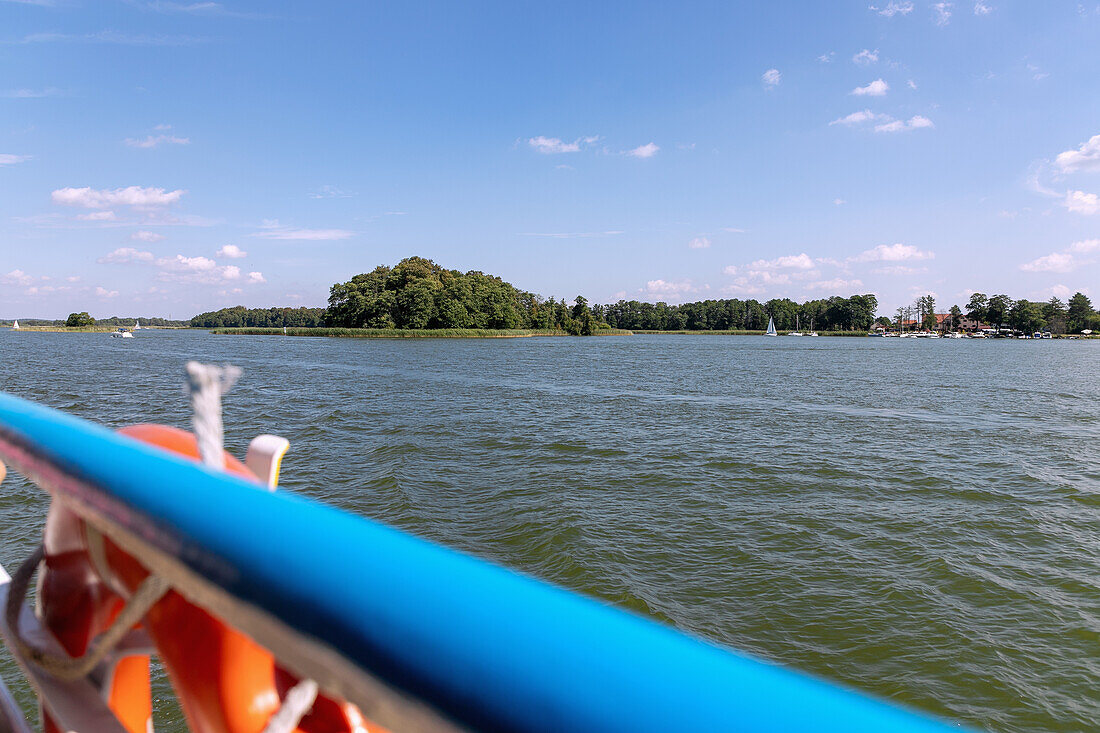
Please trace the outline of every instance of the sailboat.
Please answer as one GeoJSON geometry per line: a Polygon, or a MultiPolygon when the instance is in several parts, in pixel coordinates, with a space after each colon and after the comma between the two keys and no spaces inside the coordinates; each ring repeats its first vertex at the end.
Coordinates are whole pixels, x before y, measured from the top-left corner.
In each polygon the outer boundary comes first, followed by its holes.
{"type": "Polygon", "coordinates": [[[132,330],[139,330],[141,329],[140,324],[140,319],[136,318],[135,318],[135,324],[132,330]]]}
{"type": "Polygon", "coordinates": [[[814,328],[814,320],[812,317],[811,322],[811,330],[809,334],[807,334],[811,337],[818,337],[819,335],[814,328]]]}
{"type": "Polygon", "coordinates": [[[770,316],[767,330],[764,336],[777,336],[777,334],[774,323],[774,321],[770,316]]]}
{"type": "Polygon", "coordinates": [[[790,336],[796,336],[800,337],[804,335],[800,330],[800,326],[799,317],[796,313],[796,330],[792,332],[789,332],[785,335],[790,336]]]}
{"type": "Polygon", "coordinates": [[[19,330],[20,326],[17,320],[16,319],[13,323],[12,329],[15,330],[19,330]]]}

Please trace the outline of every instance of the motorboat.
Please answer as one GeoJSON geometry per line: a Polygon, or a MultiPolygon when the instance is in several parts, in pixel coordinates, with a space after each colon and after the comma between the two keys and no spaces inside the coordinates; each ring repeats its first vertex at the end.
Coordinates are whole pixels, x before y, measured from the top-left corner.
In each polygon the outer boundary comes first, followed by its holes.
{"type": "Polygon", "coordinates": [[[133,334],[130,330],[120,327],[115,331],[110,334],[112,338],[133,338],[133,334]]]}

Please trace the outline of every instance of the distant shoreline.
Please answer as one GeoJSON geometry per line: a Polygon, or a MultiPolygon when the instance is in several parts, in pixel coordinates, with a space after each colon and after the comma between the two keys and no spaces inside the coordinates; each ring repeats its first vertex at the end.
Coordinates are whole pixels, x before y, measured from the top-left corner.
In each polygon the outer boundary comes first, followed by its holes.
{"type": "MultiPolygon", "coordinates": [[[[389,338],[393,339],[410,338],[517,338],[542,337],[563,337],[571,335],[561,330],[508,329],[495,330],[491,329],[372,329],[309,327],[268,328],[252,327],[222,328],[209,329],[214,335],[255,335],[352,338],[389,338]]],[[[593,335],[632,335],[633,332],[619,329],[604,329],[593,335]]]]}
{"type": "MultiPolygon", "coordinates": [[[[91,333],[108,333],[116,331],[121,326],[109,325],[81,327],[51,326],[20,326],[19,330],[8,326],[4,326],[7,330],[33,332],[91,333]]],[[[137,330],[188,330],[189,327],[175,326],[142,326],[137,330]]],[[[121,328],[132,330],[133,326],[122,326],[121,328]]]]}

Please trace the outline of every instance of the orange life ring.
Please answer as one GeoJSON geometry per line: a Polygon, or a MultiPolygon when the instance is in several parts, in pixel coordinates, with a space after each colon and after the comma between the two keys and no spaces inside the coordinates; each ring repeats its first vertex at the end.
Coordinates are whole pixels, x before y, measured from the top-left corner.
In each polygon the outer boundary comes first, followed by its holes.
{"type": "MultiPolygon", "coordinates": [[[[291,687],[300,680],[279,665],[272,653],[171,589],[146,614],[143,624],[170,679],[191,730],[200,733],[261,733],[291,687]]],[[[93,638],[110,626],[128,598],[150,573],[143,565],[59,503],[52,504],[47,520],[44,541],[45,558],[39,588],[39,613],[44,623],[71,656],[82,656],[93,638]]],[[[147,733],[152,730],[148,656],[128,656],[118,661],[100,683],[100,690],[109,707],[129,733],[147,733]]],[[[369,730],[355,705],[319,693],[311,709],[298,723],[300,733],[336,733],[369,730]]],[[[163,425],[138,425],[120,429],[121,434],[198,461],[198,443],[191,433],[163,425]]],[[[260,484],[259,479],[239,460],[225,452],[225,471],[260,484]]],[[[42,710],[44,733],[58,732],[46,710],[42,710]]],[[[369,731],[383,731],[371,723],[369,731]]]]}

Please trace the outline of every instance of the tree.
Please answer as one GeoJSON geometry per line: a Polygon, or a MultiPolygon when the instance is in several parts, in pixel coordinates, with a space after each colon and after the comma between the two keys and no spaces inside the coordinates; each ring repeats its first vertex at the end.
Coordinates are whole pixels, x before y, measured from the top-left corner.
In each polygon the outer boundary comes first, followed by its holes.
{"type": "Polygon", "coordinates": [[[76,328],[80,328],[94,326],[96,322],[87,312],[82,312],[78,313],[71,313],[68,317],[65,323],[65,327],[76,328]]]}
{"type": "Polygon", "coordinates": [[[1048,329],[1055,334],[1064,334],[1066,331],[1066,320],[1067,310],[1065,305],[1057,296],[1052,296],[1050,300],[1042,306],[1042,314],[1048,329]]]}
{"type": "Polygon", "coordinates": [[[1011,327],[1027,334],[1041,330],[1045,324],[1042,314],[1042,304],[1021,299],[1015,302],[1010,309],[1007,315],[1007,321],[1011,327]]]}
{"type": "Polygon", "coordinates": [[[1076,333],[1088,328],[1089,319],[1094,313],[1090,299],[1081,292],[1077,292],[1070,298],[1068,306],[1067,323],[1068,331],[1072,333],[1076,333]]]}
{"type": "Polygon", "coordinates": [[[903,306],[897,308],[895,316],[896,315],[897,326],[899,333],[905,329],[905,322],[907,319],[907,308],[903,306]]]}
{"type": "Polygon", "coordinates": [[[988,299],[986,295],[979,292],[975,292],[970,297],[967,308],[967,316],[974,321],[979,323],[987,321],[988,317],[987,313],[988,303],[988,299]]]}
{"type": "Polygon", "coordinates": [[[949,311],[950,326],[951,330],[957,330],[963,314],[958,305],[953,305],[949,311]]]}
{"type": "Polygon", "coordinates": [[[999,331],[1006,320],[1007,315],[1013,304],[1012,299],[1003,294],[996,294],[989,298],[986,310],[986,316],[990,324],[996,326],[999,331]]]}
{"type": "Polygon", "coordinates": [[[585,298],[578,295],[571,311],[571,315],[575,325],[577,335],[588,336],[592,335],[594,328],[594,321],[592,313],[585,298]]]}

